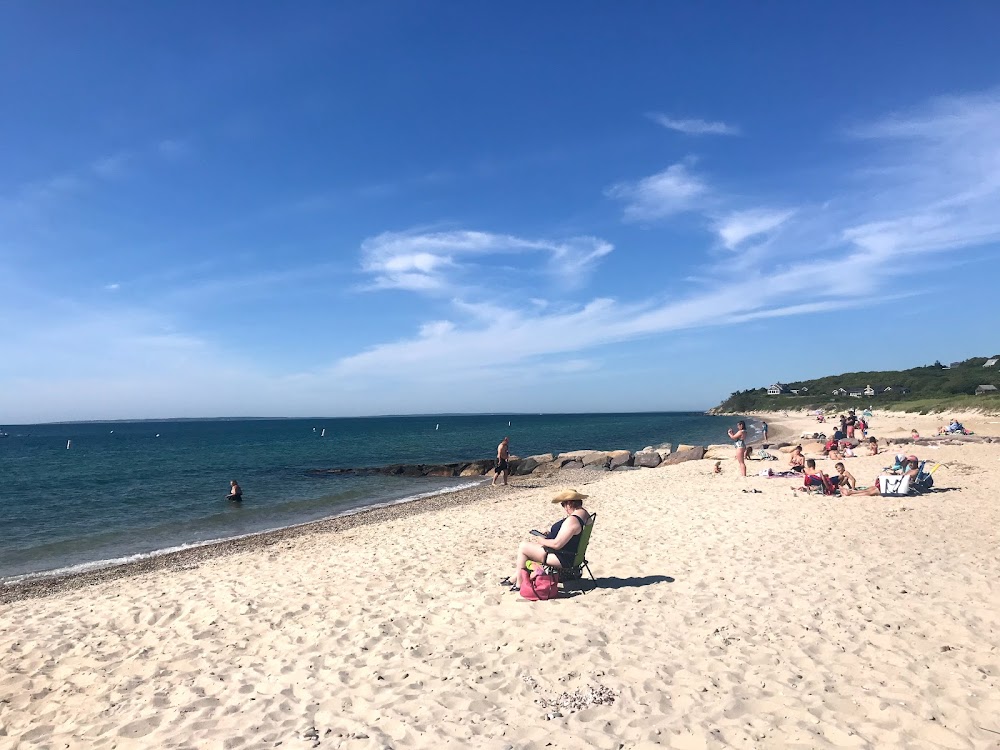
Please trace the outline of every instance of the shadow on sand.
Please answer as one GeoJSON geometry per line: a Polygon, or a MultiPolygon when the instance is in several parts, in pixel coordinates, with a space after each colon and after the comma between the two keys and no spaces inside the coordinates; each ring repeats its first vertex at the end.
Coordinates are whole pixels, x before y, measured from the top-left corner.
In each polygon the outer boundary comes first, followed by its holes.
{"type": "Polygon", "coordinates": [[[574,580],[563,584],[563,594],[570,596],[587,593],[596,589],[612,589],[635,588],[643,587],[660,583],[672,583],[676,580],[672,576],[660,575],[650,575],[638,577],[623,578],[617,577],[600,577],[595,580],[585,579],[574,580]]]}

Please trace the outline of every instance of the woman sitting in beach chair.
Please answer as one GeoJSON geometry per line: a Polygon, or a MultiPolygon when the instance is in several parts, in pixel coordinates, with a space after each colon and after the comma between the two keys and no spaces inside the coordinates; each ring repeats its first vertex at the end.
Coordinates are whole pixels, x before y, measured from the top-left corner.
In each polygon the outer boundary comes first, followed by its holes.
{"type": "Polygon", "coordinates": [[[500,584],[510,586],[512,590],[519,590],[519,581],[520,571],[526,568],[529,561],[555,568],[564,569],[573,567],[581,539],[581,535],[591,518],[591,514],[583,508],[582,500],[588,497],[574,490],[564,490],[553,497],[551,502],[560,504],[567,515],[553,524],[548,532],[532,531],[531,533],[544,539],[544,543],[524,542],[519,545],[514,576],[500,580],[500,584]]]}

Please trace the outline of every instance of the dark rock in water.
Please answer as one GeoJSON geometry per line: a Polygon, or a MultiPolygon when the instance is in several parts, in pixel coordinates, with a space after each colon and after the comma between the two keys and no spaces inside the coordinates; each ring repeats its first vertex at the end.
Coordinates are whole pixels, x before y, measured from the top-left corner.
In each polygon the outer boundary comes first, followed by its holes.
{"type": "Polygon", "coordinates": [[[494,468],[494,461],[482,460],[464,464],[457,474],[462,477],[475,476],[481,476],[494,468]]]}
{"type": "Polygon", "coordinates": [[[697,446],[692,448],[681,451],[675,452],[664,458],[660,466],[674,465],[693,460],[701,460],[704,456],[707,449],[703,446],[697,446]]]}
{"type": "Polygon", "coordinates": [[[579,469],[584,467],[582,461],[576,460],[572,460],[562,464],[561,469],[579,469]]]}
{"type": "Polygon", "coordinates": [[[662,461],[660,454],[655,451],[651,450],[640,452],[635,454],[633,461],[634,466],[649,468],[656,468],[662,461]]]}

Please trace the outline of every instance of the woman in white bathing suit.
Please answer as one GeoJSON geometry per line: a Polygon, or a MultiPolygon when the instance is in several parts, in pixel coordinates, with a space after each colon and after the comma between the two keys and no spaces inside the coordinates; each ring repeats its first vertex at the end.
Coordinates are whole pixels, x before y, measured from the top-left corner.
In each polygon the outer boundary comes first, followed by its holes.
{"type": "Polygon", "coordinates": [[[729,428],[728,433],[729,437],[734,441],[736,452],[736,459],[740,467],[741,476],[746,476],[746,466],[745,462],[746,448],[745,442],[746,434],[746,426],[744,421],[738,421],[735,431],[729,428]]]}

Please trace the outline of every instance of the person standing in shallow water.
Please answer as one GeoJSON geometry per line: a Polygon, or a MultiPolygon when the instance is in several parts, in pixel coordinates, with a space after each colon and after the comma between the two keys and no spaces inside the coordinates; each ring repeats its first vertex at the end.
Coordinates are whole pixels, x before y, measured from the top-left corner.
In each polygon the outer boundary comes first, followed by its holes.
{"type": "Polygon", "coordinates": [[[728,429],[728,435],[734,442],[736,453],[736,459],[740,467],[741,476],[746,476],[746,466],[745,462],[746,450],[746,426],[744,421],[739,421],[736,426],[736,430],[728,429]]]}
{"type": "Polygon", "coordinates": [[[506,487],[509,470],[509,437],[505,436],[498,446],[493,480],[490,486],[495,486],[498,478],[502,473],[503,479],[503,485],[506,487]]]}
{"type": "Polygon", "coordinates": [[[231,501],[235,501],[237,502],[242,501],[242,491],[239,485],[236,480],[231,480],[231,487],[230,492],[226,499],[231,501]]]}

